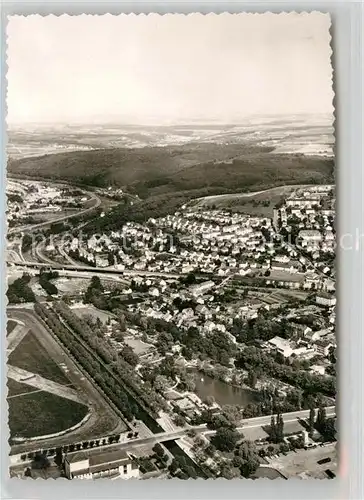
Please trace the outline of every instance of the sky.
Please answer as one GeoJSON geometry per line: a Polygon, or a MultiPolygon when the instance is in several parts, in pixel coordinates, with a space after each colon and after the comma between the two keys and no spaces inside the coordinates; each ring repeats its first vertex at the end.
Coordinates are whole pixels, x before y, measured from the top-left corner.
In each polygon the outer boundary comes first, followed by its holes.
{"type": "Polygon", "coordinates": [[[7,59],[8,65],[8,123],[78,123],[112,121],[123,123],[175,123],[196,120],[203,121],[238,122],[251,115],[333,113],[333,100],[329,15],[317,13],[293,14],[192,15],[52,16],[10,16],[7,27],[8,43],[7,59]]]}

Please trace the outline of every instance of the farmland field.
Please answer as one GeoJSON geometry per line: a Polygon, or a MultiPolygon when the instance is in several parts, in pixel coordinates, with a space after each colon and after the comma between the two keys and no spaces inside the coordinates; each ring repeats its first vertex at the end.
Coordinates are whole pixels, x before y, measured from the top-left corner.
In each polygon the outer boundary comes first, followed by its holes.
{"type": "Polygon", "coordinates": [[[8,364],[21,368],[40,375],[55,382],[68,385],[70,382],[68,378],[51,358],[45,349],[34,335],[33,332],[29,332],[10,355],[8,359],[8,364]]]}
{"type": "Polygon", "coordinates": [[[87,406],[69,400],[44,391],[40,391],[8,399],[9,411],[9,420],[10,434],[11,438],[20,437],[27,438],[55,433],[65,430],[75,425],[83,419],[88,412],[87,406]]]}

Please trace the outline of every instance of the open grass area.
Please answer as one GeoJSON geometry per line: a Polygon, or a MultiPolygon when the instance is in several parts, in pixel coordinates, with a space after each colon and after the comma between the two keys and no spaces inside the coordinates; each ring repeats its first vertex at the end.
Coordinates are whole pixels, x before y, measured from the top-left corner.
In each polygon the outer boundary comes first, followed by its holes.
{"type": "Polygon", "coordinates": [[[254,474],[251,478],[254,479],[258,479],[262,478],[273,479],[286,478],[279,471],[273,468],[269,467],[260,467],[254,474]]]}
{"type": "Polygon", "coordinates": [[[16,321],[10,319],[10,320],[7,321],[7,335],[8,335],[13,331],[17,324],[17,322],[14,322],[16,321]]]}
{"type": "Polygon", "coordinates": [[[75,425],[85,417],[88,411],[86,406],[64,398],[42,391],[28,394],[14,398],[8,399],[9,411],[9,420],[10,434],[11,438],[20,437],[27,438],[55,433],[65,430],[75,425]]]}
{"type": "Polygon", "coordinates": [[[280,202],[298,186],[295,185],[289,185],[285,186],[281,186],[261,192],[253,193],[248,195],[245,193],[235,193],[206,197],[194,202],[195,206],[214,208],[224,210],[228,210],[253,216],[266,217],[272,217],[275,205],[280,202]]]}
{"type": "Polygon", "coordinates": [[[25,337],[10,355],[8,359],[9,364],[40,375],[53,381],[62,384],[70,385],[70,381],[58,365],[54,362],[45,349],[40,343],[31,331],[25,337]]]}
{"type": "Polygon", "coordinates": [[[36,388],[24,383],[18,382],[8,377],[7,381],[8,393],[7,397],[18,396],[16,395],[37,391],[37,389],[36,388]]]}
{"type": "Polygon", "coordinates": [[[84,316],[92,316],[96,321],[97,317],[102,323],[106,323],[108,319],[113,317],[112,315],[104,311],[99,310],[92,306],[80,306],[82,307],[72,308],[72,310],[77,316],[81,318],[84,316]]]}
{"type": "Polygon", "coordinates": [[[151,347],[151,344],[145,343],[142,341],[138,339],[130,337],[124,339],[126,344],[130,346],[134,351],[135,353],[139,355],[143,354],[148,351],[151,347]]]}

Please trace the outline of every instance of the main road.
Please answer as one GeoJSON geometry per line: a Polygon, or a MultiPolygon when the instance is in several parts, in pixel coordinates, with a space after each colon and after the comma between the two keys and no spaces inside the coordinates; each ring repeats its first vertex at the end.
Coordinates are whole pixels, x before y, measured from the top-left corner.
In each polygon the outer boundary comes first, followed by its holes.
{"type": "MultiPolygon", "coordinates": [[[[151,436],[139,438],[129,439],[117,444],[109,444],[96,448],[92,448],[87,450],[88,455],[98,454],[102,451],[106,450],[113,451],[125,449],[132,453],[133,449],[146,445],[151,446],[157,443],[162,443],[168,441],[177,440],[183,438],[189,431],[193,430],[200,434],[207,436],[212,436],[217,432],[214,430],[209,430],[205,424],[197,426],[189,426],[174,431],[157,433],[151,436]]],[[[237,428],[238,432],[242,434],[248,429],[260,427],[269,426],[271,422],[271,415],[269,415],[242,420],[237,428]]],[[[282,414],[284,423],[296,422],[301,419],[307,419],[311,410],[301,410],[282,414]]],[[[21,460],[21,454],[10,455],[10,462],[13,466],[25,462],[21,460]]],[[[336,414],[335,406],[325,408],[327,417],[334,417],[336,414]]],[[[76,454],[78,452],[73,452],[68,455],[76,454]]]]}

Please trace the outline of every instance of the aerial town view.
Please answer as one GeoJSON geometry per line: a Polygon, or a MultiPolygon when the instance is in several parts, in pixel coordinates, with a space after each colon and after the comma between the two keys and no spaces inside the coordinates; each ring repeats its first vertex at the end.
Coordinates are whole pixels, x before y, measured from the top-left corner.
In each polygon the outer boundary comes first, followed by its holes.
{"type": "Polygon", "coordinates": [[[336,432],[336,297],[335,160],[328,16],[316,13],[307,15],[267,16],[163,17],[54,17],[12,18],[9,23],[7,211],[7,392],[9,435],[9,473],[12,478],[123,479],[305,478],[330,479],[337,477],[338,460],[336,432]],[[76,92],[92,74],[102,88],[103,99],[96,100],[93,80],[85,93],[76,92]],[[49,53],[25,34],[36,31],[52,44],[49,53]],[[58,79],[58,69],[70,66],[70,87],[58,79]],[[95,50],[94,29],[105,35],[102,50],[95,50]],[[178,44],[187,29],[193,44],[178,44]],[[34,88],[34,98],[25,111],[22,105],[34,88]],[[96,74],[95,63],[99,57],[105,75],[96,74]],[[28,73],[27,57],[40,72],[28,73]],[[240,72],[238,59],[254,73],[240,72]],[[285,77],[290,81],[284,92],[278,90],[285,77]],[[213,41],[218,29],[221,42],[219,49],[213,41]],[[220,70],[229,75],[213,83],[220,70]],[[113,58],[124,63],[121,74],[113,58]],[[284,78],[280,71],[283,60],[287,67],[284,78]],[[118,94],[129,88],[128,100],[118,94]],[[248,53],[257,51],[254,65],[248,53]],[[296,66],[296,58],[308,63],[296,66]],[[81,28],[85,39],[77,40],[81,28]],[[131,52],[122,52],[128,42],[131,52]],[[174,50],[178,61],[169,58],[174,50]]]}

